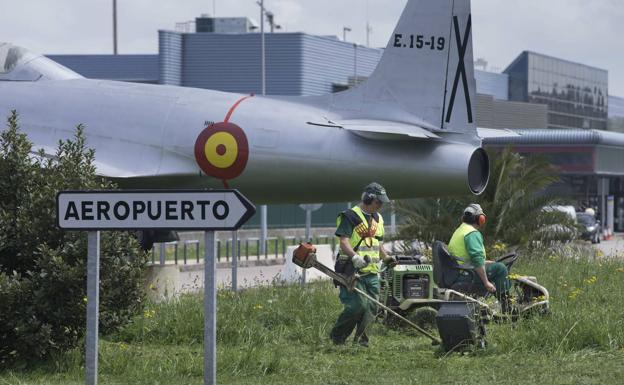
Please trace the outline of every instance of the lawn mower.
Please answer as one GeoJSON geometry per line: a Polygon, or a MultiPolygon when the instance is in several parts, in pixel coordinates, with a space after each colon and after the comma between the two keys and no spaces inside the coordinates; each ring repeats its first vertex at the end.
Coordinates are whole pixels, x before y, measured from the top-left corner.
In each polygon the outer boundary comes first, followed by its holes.
{"type": "MultiPolygon", "coordinates": [[[[381,282],[380,301],[403,316],[423,327],[434,321],[441,304],[450,301],[465,301],[474,303],[480,311],[481,317],[486,321],[511,318],[513,320],[518,317],[535,313],[544,314],[549,311],[549,294],[546,288],[538,284],[535,277],[510,274],[509,278],[512,284],[509,296],[513,306],[512,314],[501,314],[501,304],[480,285],[464,282],[474,280],[458,280],[461,274],[472,277],[476,274],[472,265],[459,263],[457,258],[449,254],[446,245],[439,241],[435,241],[432,252],[433,265],[427,263],[426,258],[419,256],[395,256],[396,266],[384,268],[380,274],[381,282]]],[[[509,272],[518,257],[518,253],[508,253],[495,261],[506,265],[509,272]]],[[[386,312],[383,319],[391,323],[392,319],[386,312]]]]}

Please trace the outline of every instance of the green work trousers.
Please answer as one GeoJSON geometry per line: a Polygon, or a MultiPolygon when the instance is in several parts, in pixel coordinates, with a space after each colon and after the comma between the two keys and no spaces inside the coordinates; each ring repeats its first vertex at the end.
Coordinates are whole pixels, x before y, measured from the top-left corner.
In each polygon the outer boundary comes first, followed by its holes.
{"type": "MultiPolygon", "coordinates": [[[[338,318],[331,332],[330,336],[333,342],[337,344],[343,344],[355,328],[355,335],[354,342],[365,344],[369,341],[366,332],[366,328],[375,320],[377,309],[377,305],[357,292],[350,292],[341,285],[339,297],[344,309],[338,318]]],[[[379,279],[377,274],[369,274],[360,277],[355,286],[375,299],[379,299],[380,286],[379,279]]]]}
{"type": "MultiPolygon", "coordinates": [[[[510,282],[508,278],[508,271],[506,266],[499,262],[488,264],[485,265],[486,274],[489,281],[495,284],[497,296],[499,296],[508,292],[510,288],[510,282]]],[[[473,283],[477,288],[485,290],[485,288],[479,276],[475,272],[473,276],[473,283]]],[[[464,281],[470,280],[470,276],[460,275],[458,281],[464,281]]]]}

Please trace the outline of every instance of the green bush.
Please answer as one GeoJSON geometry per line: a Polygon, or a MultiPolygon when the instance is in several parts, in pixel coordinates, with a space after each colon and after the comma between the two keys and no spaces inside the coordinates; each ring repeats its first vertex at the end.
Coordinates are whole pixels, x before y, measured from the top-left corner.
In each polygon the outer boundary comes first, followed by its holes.
{"type": "MultiPolygon", "coordinates": [[[[56,194],[62,190],[112,189],[116,186],[95,175],[94,150],[87,149],[82,126],[78,126],[74,139],[59,142],[55,156],[34,151],[26,136],[19,130],[17,113],[13,111],[8,120],[7,129],[0,134],[0,367],[15,364],[25,365],[45,359],[51,354],[78,346],[85,331],[86,307],[86,233],[62,231],[55,226],[56,194]]],[[[100,330],[106,334],[121,325],[143,308],[143,269],[146,259],[139,249],[137,241],[128,232],[104,232],[101,237],[101,281],[100,330]]]]}

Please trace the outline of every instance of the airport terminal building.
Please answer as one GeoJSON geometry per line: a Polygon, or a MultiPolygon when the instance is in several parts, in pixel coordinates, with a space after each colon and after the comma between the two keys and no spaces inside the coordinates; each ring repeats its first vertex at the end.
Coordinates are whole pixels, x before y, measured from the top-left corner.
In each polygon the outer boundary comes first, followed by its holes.
{"type": "MultiPolygon", "coordinates": [[[[525,50],[501,74],[475,69],[477,89],[476,120],[479,127],[518,129],[522,134],[522,138],[489,140],[485,145],[497,148],[509,145],[524,153],[546,153],[560,168],[564,183],[556,187],[558,191],[571,198],[579,205],[592,205],[604,213],[609,199],[614,202],[614,228],[624,232],[624,135],[604,130],[624,132],[624,98],[608,95],[608,74],[605,70],[525,50]]],[[[216,19],[201,16],[190,31],[158,31],[159,53],[152,55],[46,55],[52,59],[87,77],[91,78],[203,88],[246,94],[262,92],[260,34],[251,31],[251,25],[246,18],[216,19]]],[[[317,36],[304,33],[266,33],[266,90],[268,95],[316,95],[340,91],[353,86],[365,79],[373,72],[382,54],[382,49],[370,48],[343,41],[333,36],[317,36]]],[[[304,211],[293,205],[277,205],[269,207],[269,227],[300,227],[305,221],[304,211]]],[[[334,226],[337,212],[347,209],[347,202],[326,205],[313,216],[314,226],[334,226]]],[[[259,218],[253,218],[247,226],[259,226],[259,218]]]]}

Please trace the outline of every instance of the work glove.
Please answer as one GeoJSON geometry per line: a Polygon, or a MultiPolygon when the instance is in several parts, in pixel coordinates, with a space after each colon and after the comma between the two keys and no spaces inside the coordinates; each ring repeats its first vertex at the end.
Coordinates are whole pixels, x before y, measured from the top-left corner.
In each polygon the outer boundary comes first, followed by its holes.
{"type": "Polygon", "coordinates": [[[360,256],[357,254],[355,254],[351,259],[352,262],[355,269],[358,270],[364,268],[367,264],[367,263],[364,258],[360,256]]]}

